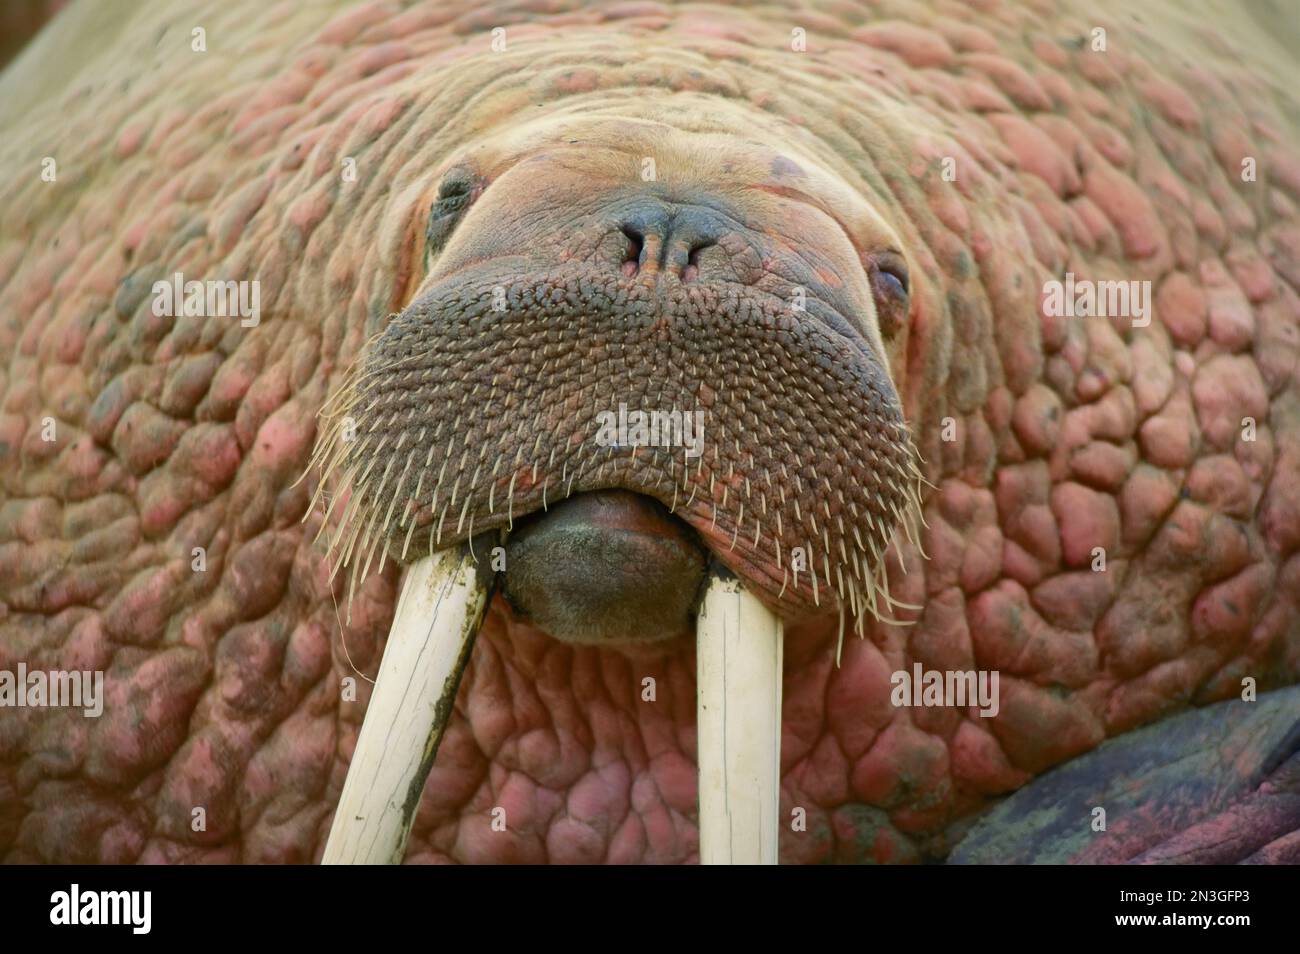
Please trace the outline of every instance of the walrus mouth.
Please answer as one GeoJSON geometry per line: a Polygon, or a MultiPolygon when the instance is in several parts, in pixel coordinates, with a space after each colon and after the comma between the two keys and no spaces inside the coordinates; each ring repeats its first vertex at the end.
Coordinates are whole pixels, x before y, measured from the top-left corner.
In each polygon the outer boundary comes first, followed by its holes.
{"type": "MultiPolygon", "coordinates": [[[[893,385],[877,357],[841,316],[815,302],[804,312],[757,288],[610,273],[577,262],[523,277],[489,261],[433,286],[370,341],[348,380],[322,411],[325,424],[312,463],[323,471],[318,497],[337,481],[322,527],[336,570],[350,567],[349,604],[358,580],[391,557],[411,564],[380,675],[410,694],[416,665],[424,690],[402,704],[437,716],[411,737],[403,770],[384,783],[363,731],[353,769],[369,781],[346,787],[326,860],[387,858],[400,848],[485,605],[499,577],[511,603],[551,635],[574,642],[614,643],[669,638],[695,626],[698,644],[702,860],[775,860],[782,619],[838,610],[842,619],[885,616],[899,604],[889,596],[883,557],[895,531],[916,539],[921,476],[893,385]],[[389,817],[384,836],[360,846],[347,818],[389,817]]],[[[366,719],[366,728],[396,719],[396,711],[366,719]]],[[[387,731],[369,745],[392,747],[387,731]]]]}
{"type": "Polygon", "coordinates": [[[608,646],[665,641],[688,634],[704,585],[709,557],[697,533],[655,499],[621,490],[580,493],[545,511],[535,512],[517,522],[505,545],[503,565],[510,569],[502,575],[504,595],[516,613],[556,638],[569,643],[608,646]]]}

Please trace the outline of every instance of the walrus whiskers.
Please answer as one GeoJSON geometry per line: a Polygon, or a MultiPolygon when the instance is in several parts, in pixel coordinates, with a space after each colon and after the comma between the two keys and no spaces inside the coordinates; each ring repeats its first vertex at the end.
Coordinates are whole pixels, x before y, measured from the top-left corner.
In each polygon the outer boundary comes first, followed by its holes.
{"type": "MultiPolygon", "coordinates": [[[[710,546],[742,564],[752,563],[771,532],[769,595],[825,610],[844,604],[860,634],[864,616],[892,624],[891,611],[914,608],[890,596],[884,555],[898,542],[901,572],[906,572],[905,548],[921,549],[922,462],[891,393],[880,392],[886,409],[862,420],[862,441],[848,444],[859,464],[826,472],[826,460],[790,445],[787,432],[775,432],[764,418],[737,421],[737,428],[699,455],[693,475],[688,461],[670,453],[637,454],[638,445],[590,447],[586,406],[568,431],[540,411],[524,418],[513,410],[530,390],[503,386],[502,370],[492,367],[489,387],[482,380],[455,388],[477,361],[494,360],[499,350],[483,332],[480,350],[434,348],[437,339],[413,338],[413,329],[447,326],[422,324],[419,308],[389,321],[401,333],[372,335],[319,414],[320,429],[309,467],[320,474],[312,503],[327,502],[320,532],[337,569],[346,567],[348,610],[363,578],[399,553],[401,562],[465,537],[466,529],[509,529],[517,516],[550,508],[550,478],[559,479],[565,497],[610,485],[653,496],[711,541],[710,546]],[[753,502],[754,480],[766,481],[775,520],[768,524],[768,492],[753,502]],[[431,504],[420,505],[426,479],[434,484],[431,504]],[[415,530],[428,530],[428,547],[415,530]]],[[[747,400],[760,402],[789,394],[789,378],[765,373],[771,391],[746,390],[747,400]]],[[[667,386],[660,388],[659,403],[678,401],[696,386],[683,377],[676,398],[667,386]]],[[[493,329],[531,320],[527,313],[492,322],[493,329]]],[[[827,381],[814,384],[825,395],[827,381]]],[[[602,312],[588,318],[598,326],[602,312]]],[[[656,368],[647,357],[646,374],[656,368]]],[[[638,352],[621,342],[624,353],[638,352]]]]}
{"type": "Polygon", "coordinates": [[[730,574],[714,572],[710,577],[697,623],[697,735],[699,786],[699,856],[701,864],[776,864],[778,855],[783,634],[782,622],[730,574]]]}
{"type": "Polygon", "coordinates": [[[326,864],[363,863],[396,863],[401,860],[423,788],[451,713],[459,683],[491,593],[491,576],[480,573],[473,563],[466,543],[418,560],[408,568],[375,686],[338,804],[322,860],[326,864]]]}

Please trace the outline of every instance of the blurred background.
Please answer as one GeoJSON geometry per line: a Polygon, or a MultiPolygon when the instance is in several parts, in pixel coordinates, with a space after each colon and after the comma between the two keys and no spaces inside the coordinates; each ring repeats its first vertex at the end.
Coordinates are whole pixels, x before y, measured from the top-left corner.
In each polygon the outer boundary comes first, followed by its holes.
{"type": "Polygon", "coordinates": [[[40,28],[46,22],[67,4],[70,0],[0,0],[0,70],[5,67],[40,28]]]}

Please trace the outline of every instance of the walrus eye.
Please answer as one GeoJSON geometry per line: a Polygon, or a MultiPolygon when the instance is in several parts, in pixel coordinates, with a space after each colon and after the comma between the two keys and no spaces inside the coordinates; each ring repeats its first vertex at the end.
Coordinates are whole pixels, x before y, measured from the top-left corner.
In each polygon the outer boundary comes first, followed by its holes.
{"type": "Polygon", "coordinates": [[[910,304],[910,284],[906,265],[898,255],[889,254],[871,263],[870,276],[878,323],[882,336],[890,339],[906,322],[910,304]]]}
{"type": "Polygon", "coordinates": [[[436,199],[432,204],[426,230],[426,261],[442,249],[466,209],[482,190],[482,181],[465,168],[457,167],[449,171],[441,181],[436,199]]]}

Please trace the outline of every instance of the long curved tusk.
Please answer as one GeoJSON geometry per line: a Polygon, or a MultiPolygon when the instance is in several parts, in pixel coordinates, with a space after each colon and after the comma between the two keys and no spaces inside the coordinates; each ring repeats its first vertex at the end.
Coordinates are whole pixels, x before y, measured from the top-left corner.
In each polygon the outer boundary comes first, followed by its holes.
{"type": "Polygon", "coordinates": [[[783,623],[733,577],[724,572],[711,575],[697,624],[697,692],[700,864],[776,864],[779,823],[779,799],[783,645],[783,623]]]}
{"type": "Polygon", "coordinates": [[[467,545],[462,544],[418,560],[408,568],[376,682],[332,824],[322,860],[323,864],[381,864],[401,862],[422,791],[453,707],[456,693],[491,592],[491,577],[474,562],[467,545]]]}

